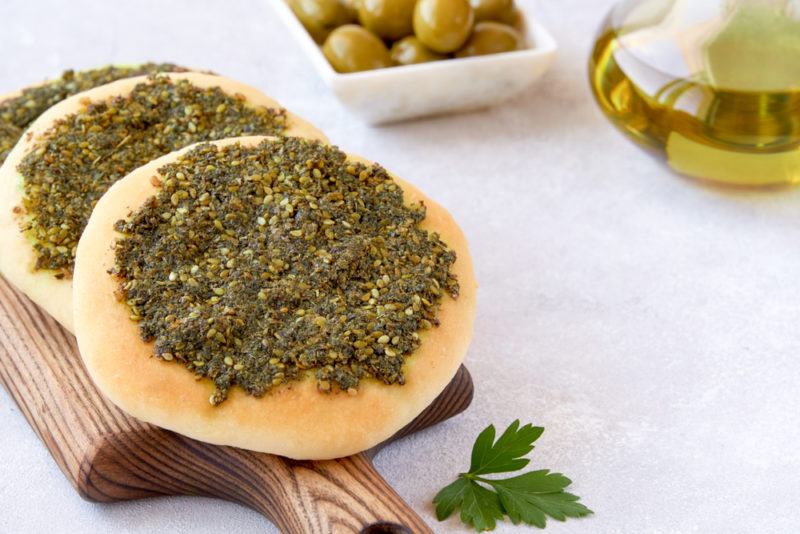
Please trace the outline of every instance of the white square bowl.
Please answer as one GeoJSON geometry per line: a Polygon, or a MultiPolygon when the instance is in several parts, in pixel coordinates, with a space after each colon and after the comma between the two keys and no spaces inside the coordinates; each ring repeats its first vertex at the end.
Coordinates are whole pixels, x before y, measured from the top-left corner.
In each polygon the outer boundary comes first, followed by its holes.
{"type": "Polygon", "coordinates": [[[344,106],[352,113],[370,124],[379,124],[421,117],[482,108],[496,104],[517,94],[537,81],[551,65],[557,49],[554,39],[544,27],[540,25],[527,4],[519,3],[526,25],[526,49],[512,52],[461,59],[454,59],[345,74],[338,73],[331,66],[317,45],[288,6],[285,0],[271,0],[274,8],[310,60],[321,77],[344,106]]]}

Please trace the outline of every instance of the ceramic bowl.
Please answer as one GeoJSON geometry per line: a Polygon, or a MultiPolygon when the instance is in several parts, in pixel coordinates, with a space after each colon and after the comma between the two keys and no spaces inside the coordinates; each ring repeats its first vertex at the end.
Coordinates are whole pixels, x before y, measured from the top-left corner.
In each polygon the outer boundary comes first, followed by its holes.
{"type": "Polygon", "coordinates": [[[512,52],[461,59],[453,59],[346,74],[337,73],[331,66],[317,45],[288,6],[285,0],[271,0],[272,5],[321,77],[346,109],[371,125],[482,108],[496,104],[519,93],[537,81],[552,64],[557,48],[555,41],[548,31],[540,24],[527,3],[518,2],[526,22],[526,49],[512,52]]]}

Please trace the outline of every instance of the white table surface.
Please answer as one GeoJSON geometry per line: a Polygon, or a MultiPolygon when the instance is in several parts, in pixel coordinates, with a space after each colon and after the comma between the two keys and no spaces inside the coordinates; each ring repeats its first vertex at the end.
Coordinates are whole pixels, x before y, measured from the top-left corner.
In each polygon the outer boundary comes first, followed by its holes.
{"type": "MultiPolygon", "coordinates": [[[[562,46],[558,60],[541,84],[513,101],[489,111],[378,128],[357,123],[335,102],[263,0],[100,1],[4,0],[0,4],[0,94],[69,68],[152,59],[208,68],[258,86],[322,128],[341,147],[373,158],[421,187],[451,210],[469,237],[481,287],[475,337],[467,362],[477,385],[474,403],[465,415],[391,446],[377,458],[378,469],[438,532],[465,532],[458,522],[435,523],[430,502],[436,491],[467,466],[472,439],[490,422],[503,427],[516,417],[547,427],[534,452],[533,466],[561,471],[575,480],[572,488],[597,515],[547,526],[553,533],[797,532],[796,508],[800,498],[800,361],[797,317],[800,300],[800,192],[738,193],[710,189],[676,176],[614,131],[594,105],[586,81],[586,61],[591,39],[610,2],[590,0],[537,1],[538,12],[562,46]]],[[[0,532],[155,533],[275,532],[274,527],[256,513],[233,504],[202,498],[166,498],[107,506],[84,502],[74,493],[9,396],[0,389],[0,532]]],[[[503,524],[497,532],[520,532],[524,529],[503,524]]]]}

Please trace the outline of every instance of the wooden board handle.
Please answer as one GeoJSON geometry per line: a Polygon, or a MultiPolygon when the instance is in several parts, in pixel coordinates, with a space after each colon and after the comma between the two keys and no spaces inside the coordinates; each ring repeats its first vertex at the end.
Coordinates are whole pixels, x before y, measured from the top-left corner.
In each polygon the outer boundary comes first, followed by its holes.
{"type": "MultiPolygon", "coordinates": [[[[427,526],[375,471],[371,459],[385,443],[356,456],[324,462],[299,462],[271,455],[202,443],[135,420],[112,405],[97,391],[78,355],[75,339],[0,277],[0,380],[78,493],[87,500],[107,502],[165,495],[205,495],[238,502],[264,513],[284,532],[404,532],[431,532],[427,526]]],[[[386,443],[461,413],[471,402],[473,391],[470,375],[463,366],[445,391],[419,416],[386,443]]]]}
{"type": "Polygon", "coordinates": [[[201,443],[170,432],[155,430],[147,434],[121,435],[108,439],[87,457],[78,484],[84,496],[94,501],[114,501],[136,499],[159,495],[202,495],[237,502],[261,512],[285,533],[374,532],[432,532],[425,523],[402,499],[374,469],[371,459],[365,453],[331,461],[295,461],[271,455],[201,443]]]}
{"type": "Polygon", "coordinates": [[[424,533],[432,531],[375,470],[371,459],[386,444],[460,413],[470,404],[473,392],[472,382],[468,371],[462,367],[448,386],[422,414],[387,441],[364,453],[331,461],[298,461],[272,455],[207,444],[161,429],[133,421],[137,426],[123,432],[107,435],[84,457],[76,485],[82,495],[91,500],[105,502],[136,499],[160,495],[204,495],[237,502],[261,512],[286,533],[370,532],[403,533],[424,533]]]}
{"type": "Polygon", "coordinates": [[[323,533],[332,532],[365,532],[372,533],[385,532],[395,534],[432,533],[428,526],[394,491],[378,473],[365,455],[358,455],[339,460],[324,462],[299,463],[291,466],[299,488],[311,489],[306,495],[298,495],[290,501],[297,503],[294,511],[303,513],[297,519],[297,528],[290,528],[284,523],[276,521],[282,531],[323,533]]]}

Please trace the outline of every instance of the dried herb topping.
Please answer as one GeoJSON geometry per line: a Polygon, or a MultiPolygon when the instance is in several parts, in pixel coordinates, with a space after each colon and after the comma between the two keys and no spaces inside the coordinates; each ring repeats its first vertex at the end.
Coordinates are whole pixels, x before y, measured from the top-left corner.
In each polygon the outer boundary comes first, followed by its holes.
{"type": "Polygon", "coordinates": [[[403,362],[420,344],[419,331],[438,326],[437,314],[443,295],[458,296],[459,284],[449,270],[456,256],[437,235],[419,227],[425,216],[424,204],[404,205],[403,192],[382,167],[350,163],[339,149],[314,141],[286,138],[254,147],[201,145],[177,162],[163,167],[153,181],[161,190],[115,229],[125,234],[116,244],[116,261],[112,273],[120,278],[118,298],[127,304],[144,340],[153,342],[158,359],[180,362],[199,377],[212,378],[216,389],[209,402],[219,405],[236,383],[251,395],[261,396],[275,386],[313,373],[320,391],[343,390],[356,395],[359,381],[370,376],[387,384],[403,384],[403,362]]]}
{"type": "Polygon", "coordinates": [[[137,85],[130,95],[105,101],[88,103],[86,108],[57,122],[44,140],[27,155],[18,168],[24,179],[23,207],[26,215],[23,230],[28,232],[35,241],[37,256],[36,269],[56,269],[58,277],[71,276],[77,243],[96,202],[112,184],[133,170],[163,155],[196,142],[246,135],[279,135],[285,130],[285,110],[250,106],[241,95],[230,96],[218,88],[200,88],[185,80],[174,82],[165,77],[157,77],[137,85]]]}
{"type": "Polygon", "coordinates": [[[48,108],[77,93],[121,79],[159,72],[182,72],[187,69],[168,63],[159,64],[148,63],[131,67],[121,67],[111,66],[90,70],[76,72],[72,70],[65,71],[59,79],[49,81],[39,86],[24,89],[20,95],[0,102],[0,166],[4,162],[11,150],[16,144],[26,128],[48,108]]]}

